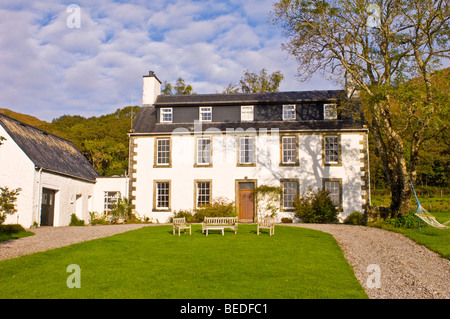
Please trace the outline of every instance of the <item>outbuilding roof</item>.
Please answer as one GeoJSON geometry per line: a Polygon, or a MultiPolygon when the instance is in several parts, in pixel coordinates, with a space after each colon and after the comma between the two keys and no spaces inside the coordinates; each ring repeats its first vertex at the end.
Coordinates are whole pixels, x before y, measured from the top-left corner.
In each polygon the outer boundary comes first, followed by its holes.
{"type": "Polygon", "coordinates": [[[0,124],[14,141],[18,145],[34,164],[38,168],[48,171],[65,175],[93,182],[99,174],[81,152],[75,146],[72,142],[2,114],[0,114],[0,124]]]}

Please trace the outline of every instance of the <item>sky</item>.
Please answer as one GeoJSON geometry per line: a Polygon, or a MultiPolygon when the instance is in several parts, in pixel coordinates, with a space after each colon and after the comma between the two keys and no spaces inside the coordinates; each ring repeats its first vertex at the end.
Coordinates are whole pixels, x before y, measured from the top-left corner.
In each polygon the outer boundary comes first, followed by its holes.
{"type": "Polygon", "coordinates": [[[197,94],[220,93],[229,83],[238,83],[245,71],[258,73],[264,68],[270,73],[280,70],[285,78],[280,86],[280,91],[335,89],[340,87],[318,75],[307,82],[299,82],[297,78],[297,61],[280,47],[287,39],[278,26],[269,23],[269,14],[273,7],[273,0],[148,0],[124,1],[102,0],[46,0],[40,1],[18,0],[0,0],[0,107],[35,116],[42,120],[50,121],[63,115],[97,116],[110,113],[125,106],[142,104],[142,77],[153,71],[162,82],[166,81],[173,84],[180,76],[197,94]]]}

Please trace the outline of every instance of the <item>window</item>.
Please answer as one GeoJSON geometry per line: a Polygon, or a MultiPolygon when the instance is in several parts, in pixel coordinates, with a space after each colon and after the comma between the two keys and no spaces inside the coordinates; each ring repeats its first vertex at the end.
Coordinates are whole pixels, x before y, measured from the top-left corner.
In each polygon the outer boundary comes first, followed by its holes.
{"type": "Polygon", "coordinates": [[[211,200],[211,182],[209,181],[197,181],[196,184],[196,206],[197,208],[210,204],[211,200]]]}
{"type": "Polygon", "coordinates": [[[160,122],[163,123],[172,123],[173,119],[173,113],[172,108],[161,108],[160,111],[160,122]]]}
{"type": "Polygon", "coordinates": [[[254,164],[255,149],[254,148],[254,141],[253,137],[240,137],[239,140],[239,164],[254,164]]]}
{"type": "Polygon", "coordinates": [[[107,191],[106,193],[105,191],[104,202],[104,212],[106,213],[110,213],[115,207],[118,204],[120,196],[120,192],[114,191],[107,191]]]}
{"type": "Polygon", "coordinates": [[[253,106],[241,106],[241,121],[253,121],[254,119],[254,110],[253,106]]]}
{"type": "Polygon", "coordinates": [[[296,118],[296,106],[294,105],[283,105],[283,116],[282,114],[283,120],[295,120],[296,118]]]}
{"type": "Polygon", "coordinates": [[[282,164],[296,164],[297,162],[297,140],[296,136],[283,136],[282,139],[282,164]]]}
{"type": "Polygon", "coordinates": [[[334,104],[324,104],[324,119],[327,120],[336,120],[337,118],[337,113],[336,104],[332,103],[334,104]]]}
{"type": "Polygon", "coordinates": [[[166,181],[162,181],[164,182],[156,182],[156,209],[169,209],[170,205],[170,182],[166,181]]]}
{"type": "Polygon", "coordinates": [[[157,154],[157,165],[162,165],[162,166],[166,165],[170,165],[170,139],[168,138],[163,138],[161,139],[157,139],[156,156],[157,154]]]}
{"type": "Polygon", "coordinates": [[[200,121],[212,121],[212,107],[200,107],[200,112],[199,117],[200,121]]]}
{"type": "Polygon", "coordinates": [[[340,160],[340,147],[339,136],[324,136],[324,150],[325,154],[324,155],[325,159],[324,160],[325,164],[339,164],[340,160]]]}
{"type": "Polygon", "coordinates": [[[283,198],[282,206],[283,204],[283,209],[293,209],[294,207],[293,203],[296,195],[298,194],[298,182],[296,181],[284,181],[282,182],[283,194],[283,198]]]}
{"type": "Polygon", "coordinates": [[[205,137],[203,138],[197,138],[197,165],[210,165],[211,163],[211,138],[209,137],[205,137]]]}
{"type": "Polygon", "coordinates": [[[339,180],[336,181],[332,180],[325,180],[324,183],[324,189],[329,192],[329,196],[332,202],[336,207],[340,208],[341,206],[341,181],[339,180]]]}

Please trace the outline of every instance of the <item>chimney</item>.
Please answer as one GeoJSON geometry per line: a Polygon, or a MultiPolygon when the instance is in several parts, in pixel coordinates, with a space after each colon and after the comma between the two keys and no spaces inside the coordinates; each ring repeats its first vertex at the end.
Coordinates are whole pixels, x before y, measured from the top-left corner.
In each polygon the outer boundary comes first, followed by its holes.
{"type": "Polygon", "coordinates": [[[150,74],[143,77],[143,97],[142,104],[145,105],[152,105],[155,103],[157,96],[161,94],[161,82],[156,76],[152,70],[148,73],[150,74]]]}

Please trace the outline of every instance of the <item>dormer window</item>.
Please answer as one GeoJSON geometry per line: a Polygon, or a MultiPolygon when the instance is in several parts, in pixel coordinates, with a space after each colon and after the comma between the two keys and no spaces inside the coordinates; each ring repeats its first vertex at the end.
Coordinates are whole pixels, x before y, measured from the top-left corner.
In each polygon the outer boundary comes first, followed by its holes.
{"type": "Polygon", "coordinates": [[[336,104],[332,103],[333,104],[324,104],[324,120],[336,120],[337,118],[337,109],[336,104]]]}
{"type": "Polygon", "coordinates": [[[211,122],[212,120],[212,107],[200,107],[199,112],[199,120],[203,122],[211,122]]]}
{"type": "Polygon", "coordinates": [[[253,105],[249,105],[251,106],[241,106],[241,121],[253,121],[254,119],[254,110],[253,105]]]}
{"type": "Polygon", "coordinates": [[[294,105],[283,105],[283,115],[282,113],[283,120],[295,120],[296,118],[296,106],[294,105]]]}
{"type": "Polygon", "coordinates": [[[171,108],[161,108],[160,111],[160,122],[163,123],[172,123],[173,119],[173,109],[171,108]]]}

